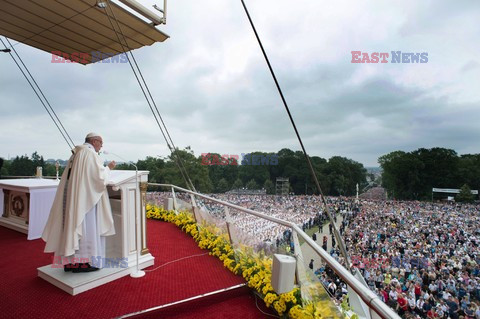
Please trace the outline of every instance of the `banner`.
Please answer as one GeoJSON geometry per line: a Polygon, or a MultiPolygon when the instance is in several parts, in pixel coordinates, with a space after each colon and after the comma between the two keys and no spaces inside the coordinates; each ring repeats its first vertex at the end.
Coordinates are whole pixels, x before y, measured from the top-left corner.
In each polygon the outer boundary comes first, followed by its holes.
{"type": "MultiPolygon", "coordinates": [[[[460,189],[455,189],[437,188],[432,188],[432,192],[447,193],[459,194],[460,193],[460,189]]],[[[478,190],[471,190],[471,193],[475,195],[478,195],[478,190]]]]}

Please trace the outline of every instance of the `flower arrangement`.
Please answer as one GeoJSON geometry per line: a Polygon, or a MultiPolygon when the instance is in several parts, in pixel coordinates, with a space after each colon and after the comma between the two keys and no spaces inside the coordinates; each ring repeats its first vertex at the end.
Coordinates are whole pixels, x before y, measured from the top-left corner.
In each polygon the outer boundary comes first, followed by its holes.
{"type": "Polygon", "coordinates": [[[162,208],[147,204],[146,209],[146,217],[173,223],[194,238],[200,248],[210,250],[210,255],[214,255],[220,259],[225,267],[235,274],[240,275],[245,279],[249,287],[255,290],[263,299],[267,307],[272,307],[281,316],[297,319],[340,318],[339,312],[332,308],[330,300],[306,301],[302,300],[300,289],[296,288],[287,293],[277,294],[272,287],[271,282],[272,259],[261,252],[256,254],[251,247],[243,246],[238,249],[234,249],[231,245],[227,234],[223,233],[219,228],[214,225],[203,223],[199,226],[190,212],[180,212],[168,211],[162,208]]]}
{"type": "Polygon", "coordinates": [[[349,304],[348,299],[348,294],[344,296],[342,301],[341,304],[341,309],[344,316],[351,319],[359,319],[359,316],[355,313],[353,311],[349,304]]]}

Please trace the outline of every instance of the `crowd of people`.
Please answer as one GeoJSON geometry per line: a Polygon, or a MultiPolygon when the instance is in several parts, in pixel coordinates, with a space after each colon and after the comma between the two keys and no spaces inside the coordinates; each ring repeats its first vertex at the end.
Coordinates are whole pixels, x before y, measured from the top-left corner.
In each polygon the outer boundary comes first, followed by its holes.
{"type": "MultiPolygon", "coordinates": [[[[316,227],[320,229],[328,220],[327,214],[322,211],[322,205],[320,197],[308,195],[301,195],[297,196],[293,195],[284,196],[266,195],[244,195],[222,194],[212,194],[211,197],[220,200],[228,202],[269,216],[288,221],[293,222],[304,230],[316,227]]],[[[292,244],[290,235],[292,230],[289,228],[246,213],[230,209],[230,215],[232,219],[232,224],[243,232],[255,237],[261,241],[271,243],[277,247],[283,243],[292,244]]],[[[328,197],[327,202],[334,216],[339,212],[346,212],[353,209],[353,200],[345,200],[344,198],[328,197]]],[[[210,213],[221,218],[225,218],[224,211],[224,207],[211,201],[200,201],[210,213]]]]}
{"type": "MultiPolygon", "coordinates": [[[[360,270],[369,287],[404,318],[480,318],[480,228],[479,206],[415,202],[371,201],[362,201],[358,213],[347,214],[342,222],[345,226],[343,234],[352,264],[360,270]]],[[[325,286],[336,281],[339,287],[341,283],[336,277],[321,273],[325,286]]],[[[338,252],[334,248],[331,252],[338,256],[338,252]]],[[[339,261],[343,262],[342,257],[337,257],[339,261]]]]}
{"type": "MultiPolygon", "coordinates": [[[[209,196],[215,199],[227,202],[274,217],[292,222],[302,227],[304,230],[323,223],[326,218],[322,212],[320,199],[316,196],[292,196],[258,195],[232,194],[211,194],[209,196]]],[[[233,225],[245,233],[256,237],[259,241],[275,243],[278,247],[278,242],[284,239],[284,234],[289,228],[234,209],[230,209],[230,215],[233,225]]],[[[225,219],[225,210],[224,206],[209,200],[203,199],[196,197],[196,205],[206,210],[215,217],[225,219]]],[[[172,196],[170,192],[153,192],[147,194],[147,200],[162,206],[165,199],[172,196]]],[[[190,203],[191,199],[183,194],[177,193],[176,198],[190,203]]],[[[337,200],[334,198],[328,200],[335,205],[337,200]]]]}
{"type": "MultiPolygon", "coordinates": [[[[376,200],[362,200],[356,205],[354,199],[328,198],[329,205],[341,220],[339,227],[347,248],[351,264],[359,270],[370,288],[386,303],[396,310],[403,318],[471,318],[480,319],[480,206],[466,204],[411,202],[376,200]]],[[[293,222],[305,229],[318,227],[319,231],[313,236],[321,238],[329,235],[329,241],[332,242],[331,230],[321,233],[322,225],[328,220],[321,210],[322,205],[318,196],[288,196],[215,194],[211,197],[275,217],[293,222]]],[[[231,210],[232,224],[239,228],[244,232],[277,246],[290,241],[289,230],[275,223],[266,221],[245,213],[231,210]]],[[[340,299],[346,294],[346,287],[330,269],[322,267],[315,271],[332,295],[340,299]]],[[[214,216],[225,218],[224,207],[208,200],[199,200],[197,204],[206,209],[214,216]]],[[[345,263],[334,241],[328,251],[341,263],[345,263]]],[[[322,246],[326,247],[325,239],[322,246]]]]}
{"type": "MultiPolygon", "coordinates": [[[[321,215],[321,204],[318,197],[308,196],[286,196],[264,195],[213,194],[212,197],[220,200],[229,202],[239,206],[259,212],[269,216],[292,222],[303,227],[304,229],[311,226],[315,218],[321,215]]],[[[232,224],[246,233],[256,237],[260,241],[276,243],[277,247],[279,242],[284,239],[284,235],[288,228],[273,222],[236,210],[230,210],[231,214],[232,224]]],[[[218,216],[222,216],[224,212],[223,208],[211,201],[204,201],[205,206],[209,211],[218,216]]]]}

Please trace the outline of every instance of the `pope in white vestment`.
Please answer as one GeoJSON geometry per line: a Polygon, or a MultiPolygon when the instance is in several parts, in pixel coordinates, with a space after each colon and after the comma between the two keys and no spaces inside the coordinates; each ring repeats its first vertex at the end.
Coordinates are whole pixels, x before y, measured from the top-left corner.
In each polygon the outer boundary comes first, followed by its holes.
{"type": "Polygon", "coordinates": [[[64,265],[67,258],[69,263],[91,263],[87,266],[95,270],[100,266],[97,261],[105,259],[105,236],[110,236],[115,234],[113,219],[108,194],[106,187],[109,180],[109,172],[115,165],[114,161],[110,162],[105,168],[97,152],[101,149],[103,142],[100,136],[94,133],[89,133],[86,138],[86,143],[75,147],[74,153],[69,160],[61,179],[57,191],[42,238],[46,243],[45,252],[54,252],[56,258],[61,258],[64,265]],[[92,262],[95,268],[90,266],[92,262]]]}

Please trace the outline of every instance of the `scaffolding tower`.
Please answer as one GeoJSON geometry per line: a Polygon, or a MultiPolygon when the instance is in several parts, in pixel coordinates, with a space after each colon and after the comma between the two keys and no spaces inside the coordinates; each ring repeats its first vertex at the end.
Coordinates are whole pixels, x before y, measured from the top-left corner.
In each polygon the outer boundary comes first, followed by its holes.
{"type": "Polygon", "coordinates": [[[277,177],[276,180],[276,195],[288,195],[289,193],[289,178],[281,177],[277,177]]]}

